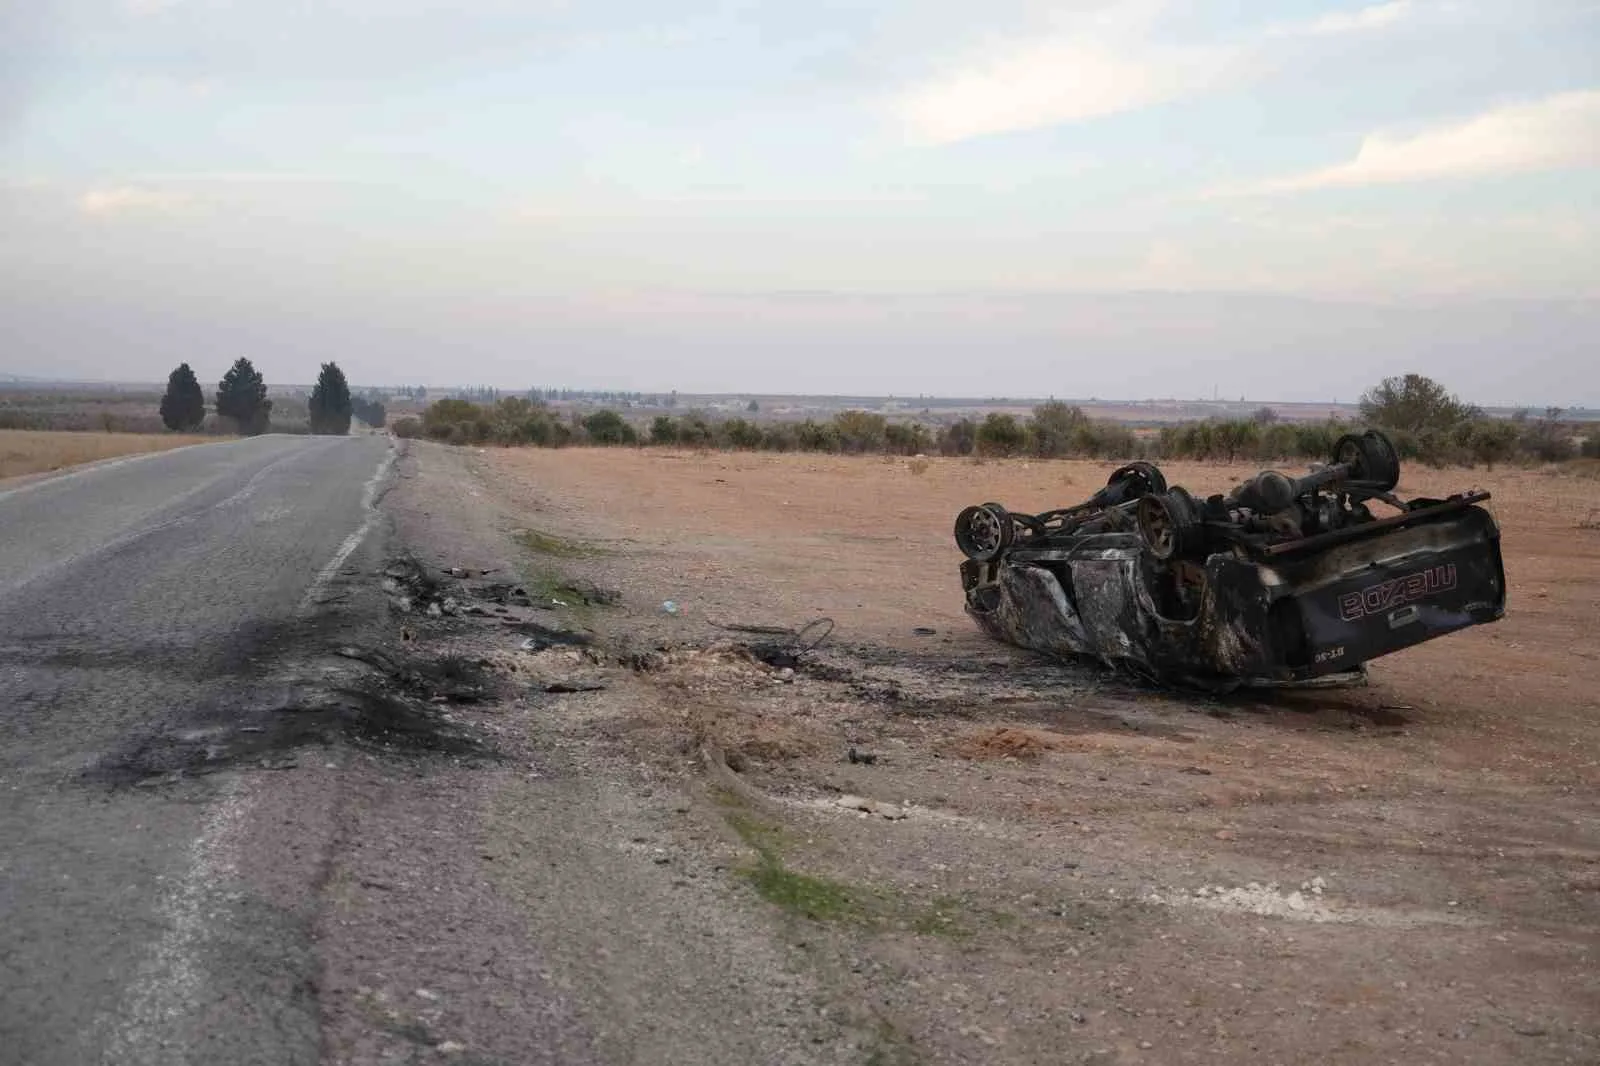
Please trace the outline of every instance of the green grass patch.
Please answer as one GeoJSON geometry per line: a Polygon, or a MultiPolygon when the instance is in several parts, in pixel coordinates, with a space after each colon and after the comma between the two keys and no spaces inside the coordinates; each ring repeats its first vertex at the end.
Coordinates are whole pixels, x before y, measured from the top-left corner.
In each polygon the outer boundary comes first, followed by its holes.
{"type": "Polygon", "coordinates": [[[563,538],[537,530],[528,529],[514,533],[514,539],[527,550],[535,554],[559,558],[589,558],[605,554],[603,550],[595,546],[579,541],[563,538]]]}
{"type": "Polygon", "coordinates": [[[854,890],[843,883],[790,870],[782,861],[764,857],[744,874],[761,897],[793,914],[819,922],[862,921],[870,918],[854,890]]]}
{"type": "Polygon", "coordinates": [[[781,827],[753,812],[738,794],[725,788],[711,792],[727,824],[756,855],[740,872],[762,898],[792,914],[815,921],[850,923],[881,929],[903,929],[920,935],[962,940],[975,936],[981,926],[1004,927],[1016,921],[1012,914],[975,907],[962,897],[943,895],[926,902],[910,899],[891,889],[857,886],[831,878],[798,872],[789,866],[783,853],[792,841],[781,827]]]}

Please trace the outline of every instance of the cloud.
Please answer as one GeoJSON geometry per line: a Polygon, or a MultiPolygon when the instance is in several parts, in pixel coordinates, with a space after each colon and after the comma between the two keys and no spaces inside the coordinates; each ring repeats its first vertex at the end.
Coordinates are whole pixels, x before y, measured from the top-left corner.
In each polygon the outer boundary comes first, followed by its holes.
{"type": "Polygon", "coordinates": [[[1355,158],[1348,163],[1233,190],[1222,190],[1223,195],[1288,192],[1453,179],[1600,166],[1600,90],[1582,90],[1555,95],[1538,101],[1499,107],[1464,121],[1438,126],[1406,137],[1380,132],[1365,136],[1355,158]]]}
{"type": "Polygon", "coordinates": [[[1414,0],[1389,0],[1353,10],[1333,12],[1312,20],[1259,30],[1237,41],[1202,45],[1158,40],[1165,5],[1156,0],[1138,0],[1091,9],[1054,34],[1012,39],[955,63],[952,67],[893,96],[887,109],[914,142],[933,145],[948,144],[982,136],[1072,123],[1140,109],[1250,81],[1272,68],[1272,40],[1283,38],[1319,38],[1379,30],[1396,24],[1411,14],[1414,0]]]}
{"type": "Polygon", "coordinates": [[[889,109],[916,143],[946,144],[981,136],[1075,122],[1150,106],[1224,84],[1236,73],[1241,56],[1233,49],[1162,46],[1143,41],[1106,41],[1082,36],[1017,46],[912,88],[892,101],[889,109]]]}
{"type": "Polygon", "coordinates": [[[1269,31],[1269,36],[1282,37],[1330,36],[1381,29],[1396,24],[1411,13],[1413,0],[1388,0],[1384,2],[1352,10],[1332,12],[1309,22],[1279,26],[1269,31]]]}
{"type": "Polygon", "coordinates": [[[123,5],[125,11],[134,16],[140,17],[157,15],[179,5],[183,0],[124,0],[123,5]]]}
{"type": "Polygon", "coordinates": [[[153,172],[133,175],[130,180],[140,183],[209,184],[244,185],[255,184],[342,184],[353,180],[345,177],[310,172],[269,170],[265,171],[195,171],[153,172]]]}
{"type": "Polygon", "coordinates": [[[79,209],[84,214],[100,217],[107,217],[131,213],[169,213],[185,206],[189,201],[189,197],[172,191],[152,189],[140,186],[117,186],[86,191],[79,201],[79,209]]]}

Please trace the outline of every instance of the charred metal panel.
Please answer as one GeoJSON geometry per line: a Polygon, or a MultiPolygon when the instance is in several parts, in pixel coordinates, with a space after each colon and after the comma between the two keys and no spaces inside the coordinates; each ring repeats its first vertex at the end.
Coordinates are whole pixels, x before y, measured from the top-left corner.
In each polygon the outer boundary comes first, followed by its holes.
{"type": "Polygon", "coordinates": [[[1387,439],[1370,433],[1341,439],[1334,463],[1298,480],[1267,471],[1230,496],[1211,496],[1202,502],[1178,487],[1167,492],[1163,476],[1150,464],[1133,464],[1114,473],[1107,487],[1081,506],[1017,517],[995,503],[968,508],[957,520],[957,543],[968,557],[961,570],[968,611],[987,634],[1047,654],[1087,656],[1143,674],[1215,688],[1361,677],[1365,661],[1460,629],[1500,618],[1504,613],[1505,585],[1497,526],[1479,504],[1486,492],[1408,503],[1392,495],[1399,468],[1387,439]],[[1368,500],[1398,509],[1390,518],[1374,517],[1368,500]]]}

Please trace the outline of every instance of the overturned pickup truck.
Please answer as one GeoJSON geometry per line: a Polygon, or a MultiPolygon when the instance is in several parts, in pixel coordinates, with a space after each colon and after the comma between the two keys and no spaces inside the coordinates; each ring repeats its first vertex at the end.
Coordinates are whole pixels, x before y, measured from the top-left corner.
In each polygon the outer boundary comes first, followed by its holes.
{"type": "Polygon", "coordinates": [[[1401,501],[1393,492],[1400,478],[1397,452],[1383,434],[1373,430],[1340,438],[1329,463],[1300,478],[1265,470],[1227,494],[1200,499],[1167,481],[1155,465],[1137,462],[1114,471],[1105,488],[1080,505],[1033,515],[1011,513],[995,502],[968,507],[956,518],[955,537],[966,559],[961,568],[968,612],[989,635],[1028,649],[1063,656],[1089,656],[1156,680],[1222,690],[1243,686],[1359,681],[1371,659],[1504,615],[1505,585],[1497,524],[1483,506],[1487,491],[1401,501]],[[1393,511],[1380,517],[1368,506],[1376,501],[1393,511]]]}

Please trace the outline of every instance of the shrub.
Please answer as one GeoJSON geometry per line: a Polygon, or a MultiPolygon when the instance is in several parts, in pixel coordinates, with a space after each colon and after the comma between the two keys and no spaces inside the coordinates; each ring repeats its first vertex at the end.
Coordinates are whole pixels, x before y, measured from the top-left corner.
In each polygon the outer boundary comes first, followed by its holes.
{"type": "MultiPolygon", "coordinates": [[[[467,400],[449,398],[436,401],[424,411],[422,421],[431,438],[435,426],[448,426],[475,421],[484,415],[482,409],[467,400]]],[[[448,436],[448,428],[444,435],[448,436]]]]}
{"type": "Polygon", "coordinates": [[[962,418],[943,429],[939,435],[938,446],[940,453],[947,456],[964,456],[972,454],[976,448],[977,436],[977,425],[970,419],[962,418]]]}
{"type": "Polygon", "coordinates": [[[1509,421],[1489,418],[1480,418],[1461,424],[1456,434],[1457,443],[1470,457],[1473,462],[1481,462],[1491,471],[1495,463],[1509,459],[1516,451],[1519,435],[1519,428],[1509,421]]]}
{"type": "Polygon", "coordinates": [[[1058,401],[1051,401],[1034,408],[1029,437],[1031,453],[1043,458],[1062,457],[1073,453],[1078,433],[1088,426],[1090,421],[1081,408],[1058,401]]]}
{"type": "Polygon", "coordinates": [[[679,428],[677,421],[669,416],[657,416],[652,422],[649,434],[649,442],[653,445],[670,445],[678,443],[680,435],[679,428]]]}
{"type": "Polygon", "coordinates": [[[1571,430],[1561,422],[1562,409],[1549,407],[1542,418],[1530,420],[1525,412],[1520,412],[1512,419],[1520,427],[1520,446],[1523,452],[1532,458],[1542,462],[1559,462],[1572,458],[1576,451],[1573,443],[1571,430]]]}
{"type": "Polygon", "coordinates": [[[797,443],[796,435],[792,426],[782,423],[767,425],[762,431],[761,448],[768,451],[785,452],[795,450],[797,443]]]}
{"type": "Polygon", "coordinates": [[[761,427],[740,417],[724,422],[721,426],[722,436],[727,445],[735,449],[752,450],[761,447],[763,436],[761,427]]]}
{"type": "Polygon", "coordinates": [[[583,419],[582,425],[590,443],[607,446],[631,444],[637,443],[637,434],[633,427],[617,412],[605,408],[583,419]]]}
{"type": "Polygon", "coordinates": [[[835,415],[833,423],[837,437],[837,449],[846,453],[878,452],[883,450],[887,435],[887,419],[882,415],[848,409],[835,415]]]}
{"type": "Polygon", "coordinates": [[[422,423],[416,418],[408,416],[397,420],[391,428],[395,436],[404,439],[416,439],[422,435],[422,423]]]}
{"type": "Polygon", "coordinates": [[[990,412],[977,430],[977,446],[980,453],[987,456],[1011,456],[1022,450],[1027,440],[1026,432],[1013,415],[990,412]]]}
{"type": "Polygon", "coordinates": [[[697,412],[691,412],[680,421],[678,426],[679,442],[683,445],[693,447],[707,447],[715,442],[716,434],[704,415],[697,412]]]}
{"type": "Polygon", "coordinates": [[[890,423],[885,428],[885,447],[891,454],[916,455],[927,451],[931,448],[932,439],[926,426],[917,422],[909,423],[890,423]]]}
{"type": "Polygon", "coordinates": [[[840,440],[838,430],[834,424],[821,423],[808,419],[796,428],[795,433],[797,445],[801,450],[831,453],[840,452],[840,440]]]}

